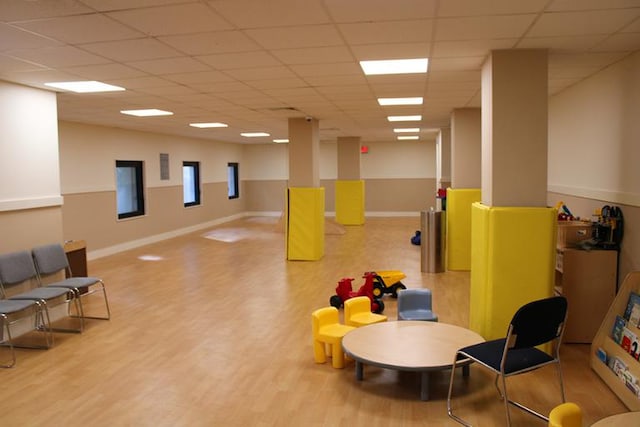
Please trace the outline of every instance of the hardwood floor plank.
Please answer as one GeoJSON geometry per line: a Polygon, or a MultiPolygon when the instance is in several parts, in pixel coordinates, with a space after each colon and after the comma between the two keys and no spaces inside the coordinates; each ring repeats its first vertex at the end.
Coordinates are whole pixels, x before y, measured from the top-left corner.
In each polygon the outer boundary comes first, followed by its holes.
{"type": "MultiPolygon", "coordinates": [[[[369,270],[402,270],[408,276],[403,282],[408,288],[432,288],[434,310],[442,322],[468,326],[469,272],[420,273],[420,247],[411,245],[410,238],[419,226],[419,218],[368,218],[364,226],[345,227],[344,232],[325,235],[325,256],[319,262],[286,261],[284,236],[277,218],[245,218],[209,229],[92,261],[89,266],[90,274],[105,279],[113,317],[110,321],[89,321],[82,335],[56,334],[56,346],[48,351],[19,350],[16,368],[0,371],[4,393],[0,405],[5,426],[135,426],[454,426],[446,412],[446,397],[450,371],[434,372],[430,378],[430,402],[419,401],[419,374],[366,367],[365,381],[356,382],[353,360],[342,370],[333,369],[330,364],[314,364],[311,342],[311,311],[326,305],[341,277],[354,277],[354,288],[363,284],[362,274],[369,270]]],[[[612,414],[627,410],[588,366],[589,347],[585,345],[564,345],[561,352],[568,400],[578,403],[585,411],[585,425],[612,414]]],[[[478,426],[504,425],[504,408],[493,387],[493,378],[474,365],[469,378],[455,377],[456,412],[478,426]]],[[[543,369],[509,381],[511,396],[523,399],[544,412],[560,401],[553,369],[543,369]]],[[[512,414],[515,426],[545,425],[513,409],[512,414]]],[[[385,314],[393,321],[396,317],[396,301],[385,295],[385,314]]],[[[100,309],[99,295],[89,307],[100,309]]]]}

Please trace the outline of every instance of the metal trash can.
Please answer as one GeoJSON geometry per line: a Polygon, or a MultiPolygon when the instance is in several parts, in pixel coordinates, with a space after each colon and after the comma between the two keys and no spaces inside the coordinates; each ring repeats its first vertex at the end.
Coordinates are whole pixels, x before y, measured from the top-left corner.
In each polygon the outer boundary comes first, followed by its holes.
{"type": "Polygon", "coordinates": [[[438,273],[445,271],[445,211],[435,211],[432,207],[431,210],[421,212],[421,272],[438,273]]]}

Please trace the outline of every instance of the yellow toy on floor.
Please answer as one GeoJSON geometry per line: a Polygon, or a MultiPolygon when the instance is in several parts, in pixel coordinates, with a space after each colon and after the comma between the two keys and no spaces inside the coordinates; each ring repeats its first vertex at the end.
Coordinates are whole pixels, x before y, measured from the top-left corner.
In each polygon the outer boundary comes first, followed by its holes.
{"type": "Polygon", "coordinates": [[[351,326],[340,324],[338,310],[334,307],[325,307],[315,310],[312,314],[312,322],[313,344],[314,356],[316,363],[325,363],[328,350],[332,358],[332,366],[335,368],[344,368],[344,355],[342,347],[342,339],[345,334],[355,328],[351,326]]]}

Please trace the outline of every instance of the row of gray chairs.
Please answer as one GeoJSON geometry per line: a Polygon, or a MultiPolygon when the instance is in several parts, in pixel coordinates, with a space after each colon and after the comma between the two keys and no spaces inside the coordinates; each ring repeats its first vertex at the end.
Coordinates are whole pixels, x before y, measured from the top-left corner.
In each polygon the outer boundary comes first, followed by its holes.
{"type": "Polygon", "coordinates": [[[11,352],[11,361],[0,366],[8,368],[15,365],[16,359],[11,327],[22,319],[28,318],[34,321],[31,330],[41,332],[44,336],[44,344],[23,346],[33,348],[50,348],[54,342],[53,331],[70,332],[83,332],[85,318],[110,320],[110,310],[105,286],[102,280],[96,277],[73,277],[64,248],[59,243],[35,247],[30,251],[24,250],[0,255],[0,318],[2,325],[0,332],[0,342],[8,346],[11,352]],[[51,325],[50,308],[63,304],[67,304],[67,316],[78,319],[79,324],[78,328],[53,329],[51,325]],[[106,314],[102,316],[87,316],[82,300],[95,292],[102,292],[106,314]],[[71,308],[75,307],[75,315],[71,308]]]}

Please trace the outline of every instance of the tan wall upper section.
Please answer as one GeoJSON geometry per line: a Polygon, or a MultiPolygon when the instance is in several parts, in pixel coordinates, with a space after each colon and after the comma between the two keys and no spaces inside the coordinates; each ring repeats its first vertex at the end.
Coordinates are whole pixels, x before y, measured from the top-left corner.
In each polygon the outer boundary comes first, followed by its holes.
{"type": "Polygon", "coordinates": [[[361,159],[360,144],[360,137],[338,137],[337,142],[337,146],[338,180],[359,180],[361,175],[360,170],[361,159]]]}
{"type": "Polygon", "coordinates": [[[481,108],[462,108],[453,110],[451,121],[451,179],[452,187],[460,189],[469,188],[480,188],[481,184],[481,149],[482,145],[481,130],[481,108]]]}

